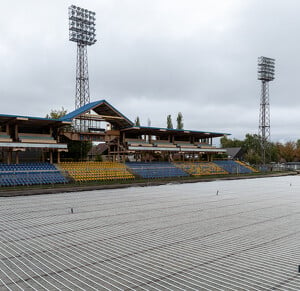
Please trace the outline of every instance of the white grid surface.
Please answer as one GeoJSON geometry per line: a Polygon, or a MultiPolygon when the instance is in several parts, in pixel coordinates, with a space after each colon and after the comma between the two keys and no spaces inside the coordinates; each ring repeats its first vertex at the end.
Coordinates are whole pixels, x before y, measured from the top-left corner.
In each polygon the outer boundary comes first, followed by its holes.
{"type": "Polygon", "coordinates": [[[300,176],[287,177],[172,185],[33,196],[5,198],[0,198],[0,290],[199,290],[300,290],[300,274],[297,269],[300,264],[300,176]]]}

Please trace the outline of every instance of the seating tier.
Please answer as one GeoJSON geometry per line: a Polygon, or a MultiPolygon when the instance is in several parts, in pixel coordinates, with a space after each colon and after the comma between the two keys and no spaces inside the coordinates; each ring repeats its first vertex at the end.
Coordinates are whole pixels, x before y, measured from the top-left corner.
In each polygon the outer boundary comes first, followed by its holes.
{"type": "Polygon", "coordinates": [[[130,162],[125,164],[130,168],[132,172],[141,177],[147,179],[159,178],[176,177],[180,177],[189,176],[188,174],[179,168],[172,164],[168,162],[130,162]]]}
{"type": "Polygon", "coordinates": [[[14,164],[10,165],[6,164],[0,164],[0,186],[4,187],[7,186],[19,186],[23,185],[23,186],[39,184],[45,184],[68,183],[67,179],[60,173],[55,166],[47,163],[28,163],[24,164],[14,164]]]}
{"type": "Polygon", "coordinates": [[[253,171],[249,168],[248,168],[241,164],[235,161],[231,160],[221,160],[219,161],[214,161],[214,163],[221,167],[226,171],[229,173],[236,174],[246,174],[253,173],[253,171]]]}
{"type": "Polygon", "coordinates": [[[184,149],[185,148],[195,148],[193,149],[197,148],[197,146],[187,141],[174,141],[174,143],[178,146],[179,146],[184,149]]]}
{"type": "Polygon", "coordinates": [[[127,139],[125,140],[129,146],[135,146],[152,147],[152,143],[151,145],[148,141],[141,139],[127,139]]]}
{"type": "Polygon", "coordinates": [[[258,170],[253,167],[251,167],[251,166],[244,163],[240,161],[236,161],[236,162],[245,167],[251,170],[251,171],[256,173],[259,172],[258,170]]]}
{"type": "Polygon", "coordinates": [[[79,182],[90,181],[113,180],[122,180],[133,179],[134,175],[129,172],[124,164],[119,163],[115,162],[65,162],[60,164],[60,168],[68,173],[70,177],[79,182]]]}
{"type": "Polygon", "coordinates": [[[176,162],[175,165],[188,173],[193,176],[210,175],[228,174],[224,169],[211,162],[176,162]]]}
{"type": "Polygon", "coordinates": [[[37,134],[23,133],[19,133],[19,139],[21,142],[36,143],[57,143],[57,142],[51,135],[41,134],[37,134]]]}
{"type": "Polygon", "coordinates": [[[0,142],[12,142],[12,140],[10,136],[5,132],[0,132],[0,142]]]}
{"type": "Polygon", "coordinates": [[[153,140],[153,145],[158,147],[167,148],[174,148],[178,147],[176,145],[172,143],[167,140],[155,140],[154,142],[153,140]]]}

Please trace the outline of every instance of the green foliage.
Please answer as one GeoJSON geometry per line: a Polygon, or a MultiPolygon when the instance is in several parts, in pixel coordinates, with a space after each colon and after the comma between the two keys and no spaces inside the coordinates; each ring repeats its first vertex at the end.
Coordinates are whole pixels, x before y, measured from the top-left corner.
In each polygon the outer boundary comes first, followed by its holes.
{"type": "Polygon", "coordinates": [[[181,112],[179,112],[176,121],[177,119],[177,129],[183,129],[184,126],[183,121],[183,116],[181,112]]]}
{"type": "Polygon", "coordinates": [[[259,153],[261,150],[260,137],[256,134],[250,135],[252,134],[246,134],[245,139],[242,143],[241,147],[242,147],[245,152],[249,152],[247,151],[252,150],[256,152],[257,153],[259,153]]]}
{"type": "Polygon", "coordinates": [[[135,126],[140,126],[140,119],[138,115],[135,120],[135,126]]]}
{"type": "Polygon", "coordinates": [[[69,140],[68,143],[68,152],[63,154],[63,157],[66,158],[70,158],[74,161],[79,161],[86,160],[88,152],[91,150],[92,146],[92,142],[88,141],[75,141],[69,140]]]}
{"type": "Polygon", "coordinates": [[[167,128],[169,129],[173,129],[173,126],[172,119],[171,115],[168,115],[167,118],[167,128]]]}
{"type": "Polygon", "coordinates": [[[260,154],[253,149],[249,149],[245,154],[244,157],[245,161],[246,161],[251,164],[256,164],[254,165],[260,164],[262,163],[262,159],[260,154]]]}
{"type": "Polygon", "coordinates": [[[283,144],[277,143],[277,147],[279,155],[282,160],[286,162],[290,162],[295,161],[298,157],[299,159],[297,148],[297,144],[296,142],[288,141],[290,142],[286,142],[283,146],[283,144]]]}
{"type": "Polygon", "coordinates": [[[95,158],[95,161],[100,162],[104,161],[103,160],[102,155],[101,154],[97,154],[95,158]]]}
{"type": "Polygon", "coordinates": [[[225,136],[220,139],[220,142],[223,148],[240,147],[242,147],[244,142],[240,140],[234,139],[230,139],[226,137],[228,136],[225,136]]]}
{"type": "MultiPolygon", "coordinates": [[[[262,164],[262,158],[261,143],[260,137],[256,134],[246,134],[245,138],[244,140],[230,139],[225,136],[220,141],[223,148],[236,147],[242,147],[244,154],[244,160],[252,164],[262,164]]],[[[275,162],[285,162],[300,161],[300,139],[295,142],[291,141],[284,143],[275,143],[269,142],[266,146],[266,163],[275,162]]]]}
{"type": "Polygon", "coordinates": [[[66,115],[67,114],[67,110],[63,109],[65,108],[63,107],[59,110],[54,110],[52,109],[49,115],[48,113],[46,116],[46,118],[57,119],[58,119],[66,115]]]}

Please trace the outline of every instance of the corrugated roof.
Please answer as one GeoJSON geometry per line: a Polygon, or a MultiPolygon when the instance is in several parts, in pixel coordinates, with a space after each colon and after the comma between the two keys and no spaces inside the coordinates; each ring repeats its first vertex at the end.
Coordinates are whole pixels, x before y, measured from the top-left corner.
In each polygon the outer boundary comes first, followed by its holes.
{"type": "Polygon", "coordinates": [[[111,122],[112,121],[108,121],[112,123],[117,123],[121,128],[124,127],[129,127],[133,125],[133,122],[130,120],[124,115],[118,111],[118,110],[105,100],[100,100],[98,101],[92,102],[81,107],[69,113],[63,117],[62,117],[58,120],[65,121],[71,121],[75,118],[89,111],[89,110],[93,110],[100,115],[112,114],[110,115],[115,116],[122,117],[122,120],[111,122]]]}
{"type": "Polygon", "coordinates": [[[101,104],[106,100],[100,100],[98,101],[92,102],[85,105],[67,114],[59,119],[59,120],[64,121],[71,121],[78,116],[79,116],[92,109],[96,106],[101,104]]]}
{"type": "Polygon", "coordinates": [[[61,121],[58,119],[47,118],[39,117],[27,116],[17,115],[1,114],[0,115],[0,119],[1,117],[8,118],[21,118],[34,119],[39,120],[54,121],[61,121]]]}

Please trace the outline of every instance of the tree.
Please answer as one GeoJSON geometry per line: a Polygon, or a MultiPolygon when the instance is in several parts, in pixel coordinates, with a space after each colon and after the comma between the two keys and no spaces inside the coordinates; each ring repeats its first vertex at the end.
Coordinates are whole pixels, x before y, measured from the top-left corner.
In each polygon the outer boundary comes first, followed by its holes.
{"type": "MultiPolygon", "coordinates": [[[[256,134],[246,134],[245,139],[243,140],[234,139],[230,139],[225,136],[220,139],[221,144],[223,148],[239,147],[243,149],[244,154],[243,156],[245,161],[249,162],[251,164],[259,164],[262,162],[262,158],[261,141],[260,136],[256,134]]],[[[267,162],[273,161],[277,160],[277,154],[276,147],[271,143],[267,143],[266,148],[266,154],[267,162]]]]}
{"type": "Polygon", "coordinates": [[[294,161],[297,155],[297,143],[290,141],[283,144],[277,143],[278,152],[281,159],[282,159],[286,162],[290,162],[294,161]]]}
{"type": "Polygon", "coordinates": [[[171,115],[168,115],[167,118],[167,128],[169,129],[173,129],[173,125],[171,115]]]}
{"type": "Polygon", "coordinates": [[[67,114],[67,110],[63,109],[65,108],[63,107],[59,110],[54,110],[52,109],[49,115],[48,113],[46,116],[46,118],[57,119],[58,119],[66,115],[67,114]]]}
{"type": "Polygon", "coordinates": [[[241,145],[244,151],[247,152],[250,150],[252,150],[252,152],[254,152],[260,155],[261,151],[261,143],[260,136],[256,134],[246,134],[245,139],[243,142],[243,144],[241,145]]]}
{"type": "Polygon", "coordinates": [[[75,141],[69,140],[67,141],[68,147],[68,152],[64,153],[63,154],[63,158],[69,158],[73,160],[74,161],[86,160],[88,153],[91,150],[92,146],[92,142],[90,141],[75,141]]]}
{"type": "MultiPolygon", "coordinates": [[[[68,152],[64,153],[62,153],[62,158],[70,158],[75,161],[84,160],[87,158],[88,153],[92,147],[92,142],[90,141],[76,141],[65,138],[65,141],[68,145],[68,152]]],[[[50,113],[46,115],[46,118],[57,119],[61,118],[67,114],[67,110],[65,110],[63,106],[60,110],[54,110],[52,109],[50,113]]],[[[67,125],[66,124],[65,128],[70,128],[73,126],[67,125]]]]}
{"type": "Polygon", "coordinates": [[[179,112],[177,118],[177,129],[183,129],[183,125],[184,127],[183,122],[183,116],[181,112],[179,112]]]}
{"type": "Polygon", "coordinates": [[[140,120],[138,115],[135,120],[135,126],[138,126],[139,128],[140,124],[140,120]]]}
{"type": "Polygon", "coordinates": [[[262,161],[261,156],[260,154],[253,149],[249,149],[245,154],[244,157],[245,161],[246,161],[251,164],[261,164],[262,161]]]}
{"type": "Polygon", "coordinates": [[[244,143],[245,142],[237,139],[230,139],[226,137],[228,136],[225,136],[220,139],[220,142],[223,148],[239,147],[243,147],[244,143]]]}

